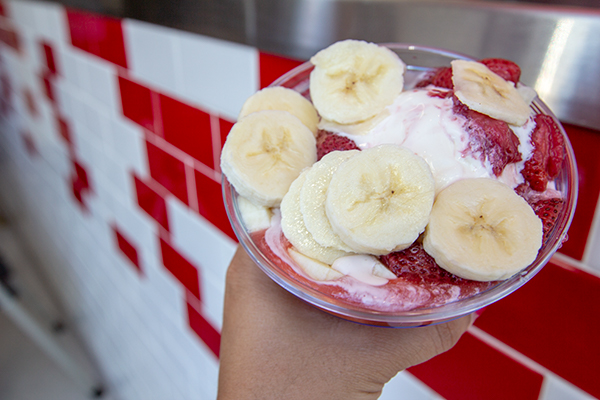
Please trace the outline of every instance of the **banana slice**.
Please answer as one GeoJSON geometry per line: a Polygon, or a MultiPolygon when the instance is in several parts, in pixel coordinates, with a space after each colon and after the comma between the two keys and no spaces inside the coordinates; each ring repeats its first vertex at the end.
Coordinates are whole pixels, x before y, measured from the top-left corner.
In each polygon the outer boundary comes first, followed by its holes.
{"type": "Polygon", "coordinates": [[[310,101],[294,90],[282,87],[268,87],[257,92],[246,100],[238,117],[238,120],[253,112],[267,110],[279,110],[286,111],[297,117],[316,135],[319,118],[315,108],[310,101]]]}
{"type": "Polygon", "coordinates": [[[244,225],[249,232],[253,232],[269,228],[271,224],[271,219],[272,215],[271,211],[268,207],[257,205],[242,196],[238,196],[237,200],[238,206],[244,225]]]}
{"type": "Polygon", "coordinates": [[[344,276],[343,274],[333,269],[328,265],[306,256],[291,248],[287,251],[290,256],[303,271],[311,278],[317,281],[329,281],[338,279],[344,276]]]}
{"type": "Polygon", "coordinates": [[[360,152],[340,165],[331,178],[326,199],[326,213],[334,231],[354,252],[381,255],[406,248],[416,240],[427,224],[434,198],[434,182],[428,163],[408,149],[393,144],[384,144],[360,152]]]}
{"type": "Polygon", "coordinates": [[[307,170],[304,170],[300,175],[292,184],[283,199],[280,206],[281,216],[281,227],[285,236],[294,247],[301,253],[320,262],[331,265],[337,258],[350,254],[347,252],[320,245],[306,229],[300,207],[300,196],[301,190],[306,178],[307,170]]]}
{"type": "Polygon", "coordinates": [[[438,193],[423,240],[424,248],[442,268],[462,278],[480,281],[490,281],[507,279],[534,262],[542,242],[542,223],[525,200],[516,194],[509,186],[489,178],[474,178],[457,181],[438,193]]]}
{"type": "Polygon", "coordinates": [[[352,124],[366,120],[378,114],[398,96],[402,90],[405,65],[395,53],[388,49],[377,44],[354,40],[345,40],[334,44],[314,55],[311,60],[315,67],[310,76],[310,93],[314,105],[322,118],[341,124],[352,124]]]}
{"type": "Polygon", "coordinates": [[[373,129],[376,126],[391,115],[390,111],[386,108],[378,114],[364,121],[353,124],[340,124],[333,121],[322,119],[318,124],[318,129],[336,133],[343,133],[351,135],[364,136],[369,134],[373,129]]]}
{"type": "Polygon", "coordinates": [[[455,60],[451,62],[452,68],[452,78],[455,90],[455,94],[459,100],[471,109],[487,115],[493,118],[501,120],[513,125],[521,126],[525,124],[529,118],[531,111],[528,105],[511,82],[505,80],[493,72],[483,64],[475,61],[455,60]]]}
{"type": "Polygon", "coordinates": [[[249,198],[252,202],[269,207],[278,205],[292,183],[304,168],[311,166],[316,160],[316,141],[312,132],[297,118],[286,111],[272,110],[266,110],[250,114],[236,123],[231,130],[224,145],[221,156],[221,169],[240,195],[249,198]]]}
{"type": "Polygon", "coordinates": [[[302,187],[300,195],[300,207],[306,228],[311,234],[316,242],[325,247],[331,247],[351,253],[352,249],[345,244],[333,230],[326,214],[325,205],[329,183],[333,174],[340,164],[360,152],[357,150],[350,151],[334,151],[324,156],[321,160],[314,164],[306,174],[305,181],[302,187]]]}

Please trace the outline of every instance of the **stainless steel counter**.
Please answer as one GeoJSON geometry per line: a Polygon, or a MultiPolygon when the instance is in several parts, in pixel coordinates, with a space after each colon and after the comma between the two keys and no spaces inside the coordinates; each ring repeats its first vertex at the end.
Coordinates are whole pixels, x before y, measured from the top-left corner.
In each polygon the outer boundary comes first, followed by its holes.
{"type": "MultiPolygon", "coordinates": [[[[355,38],[378,42],[404,42],[445,48],[479,58],[488,57],[508,58],[518,63],[523,69],[522,81],[536,89],[542,99],[548,103],[562,121],[600,130],[600,8],[581,8],[509,2],[499,3],[488,1],[399,1],[382,0],[360,1],[308,0],[181,0],[174,1],[151,0],[96,0],[96,9],[102,6],[119,16],[137,19],[255,46],[263,50],[306,60],[318,50],[337,40],[355,38]]],[[[76,6],[77,0],[65,0],[64,3],[76,6]]]]}

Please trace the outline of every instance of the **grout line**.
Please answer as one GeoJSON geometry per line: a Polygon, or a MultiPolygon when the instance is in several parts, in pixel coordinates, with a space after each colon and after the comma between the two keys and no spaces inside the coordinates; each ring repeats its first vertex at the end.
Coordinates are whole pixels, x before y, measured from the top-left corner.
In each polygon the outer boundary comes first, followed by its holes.
{"type": "Polygon", "coordinates": [[[184,160],[191,160],[191,166],[195,169],[212,179],[220,183],[220,174],[217,175],[216,171],[190,156],[186,153],[168,142],[163,138],[146,130],[146,140],[152,144],[158,147],[165,152],[181,161],[184,160]]]}
{"type": "Polygon", "coordinates": [[[535,372],[541,375],[545,375],[554,374],[549,370],[498,339],[477,327],[473,325],[468,328],[468,332],[478,339],[491,347],[535,372]]]}
{"type": "Polygon", "coordinates": [[[154,124],[155,134],[161,137],[164,137],[163,126],[159,94],[155,91],[151,89],[151,101],[153,110],[154,118],[154,124]]]}
{"type": "Polygon", "coordinates": [[[569,267],[578,269],[596,277],[600,278],[600,271],[593,268],[584,263],[574,259],[566,255],[557,252],[553,256],[551,260],[556,263],[560,266],[564,268],[569,267]]]}
{"type": "Polygon", "coordinates": [[[476,326],[473,325],[468,328],[468,332],[484,343],[535,372],[543,376],[543,380],[538,399],[542,399],[545,398],[544,393],[548,377],[561,382],[565,385],[576,389],[580,391],[584,390],[570,382],[533,360],[496,338],[476,326]]]}
{"type": "Polygon", "coordinates": [[[589,260],[590,262],[591,253],[593,249],[593,245],[596,241],[596,239],[600,233],[600,201],[597,200],[596,206],[592,220],[592,222],[587,238],[582,258],[583,263],[588,264],[589,260]]]}
{"type": "Polygon", "coordinates": [[[220,127],[219,118],[212,114],[208,114],[210,115],[211,137],[211,143],[212,143],[214,170],[220,173],[220,153],[222,144],[221,141],[220,127]]]}
{"type": "Polygon", "coordinates": [[[193,166],[189,162],[184,162],[185,170],[186,181],[188,196],[188,204],[191,209],[197,212],[199,211],[199,206],[196,188],[196,183],[195,179],[193,166]]]}

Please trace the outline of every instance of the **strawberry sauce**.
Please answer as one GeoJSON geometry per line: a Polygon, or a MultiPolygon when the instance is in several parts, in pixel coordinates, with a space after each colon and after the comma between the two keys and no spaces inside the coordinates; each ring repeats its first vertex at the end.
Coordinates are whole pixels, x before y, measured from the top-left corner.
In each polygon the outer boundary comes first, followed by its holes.
{"type": "MultiPolygon", "coordinates": [[[[416,263],[415,267],[419,269],[420,279],[415,279],[415,271],[404,273],[390,268],[399,278],[390,280],[386,285],[376,287],[358,281],[353,278],[346,276],[335,281],[317,282],[307,277],[293,262],[287,255],[287,251],[291,246],[281,231],[278,217],[274,217],[273,225],[269,229],[251,233],[251,238],[266,258],[272,261],[281,272],[290,277],[303,287],[315,297],[322,298],[331,303],[354,309],[366,311],[399,312],[435,307],[476,295],[494,286],[499,282],[479,282],[467,280],[457,277],[443,270],[434,263],[416,263]]],[[[388,256],[398,258],[398,252],[388,256]]],[[[412,247],[406,250],[412,255],[412,247]]],[[[422,253],[419,258],[423,260],[422,253]]]]}

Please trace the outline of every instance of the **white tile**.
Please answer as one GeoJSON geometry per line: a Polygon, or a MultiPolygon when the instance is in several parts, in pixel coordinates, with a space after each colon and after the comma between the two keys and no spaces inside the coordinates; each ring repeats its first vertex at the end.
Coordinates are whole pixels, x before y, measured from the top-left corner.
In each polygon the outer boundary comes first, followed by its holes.
{"type": "Polygon", "coordinates": [[[128,64],[132,75],[140,80],[158,88],[171,92],[176,92],[176,77],[179,72],[176,68],[176,58],[175,43],[176,31],[155,25],[133,20],[124,20],[123,26],[125,43],[128,57],[128,64]]]}
{"type": "Polygon", "coordinates": [[[125,168],[132,171],[141,176],[145,176],[149,174],[149,170],[147,157],[145,140],[141,128],[123,118],[112,119],[109,129],[109,134],[113,152],[116,161],[125,168]]]}
{"type": "Polygon", "coordinates": [[[443,400],[443,398],[430,388],[406,371],[401,371],[385,385],[379,400],[399,400],[403,399],[418,400],[443,400]]]}
{"type": "Polygon", "coordinates": [[[178,93],[207,109],[235,120],[245,100],[259,88],[258,51],[251,47],[204,36],[185,33],[180,33],[178,39],[178,57],[181,61],[182,77],[182,87],[178,87],[178,93]]]}
{"type": "Polygon", "coordinates": [[[70,36],[68,30],[68,24],[65,11],[63,7],[57,4],[44,2],[36,3],[36,6],[33,11],[33,17],[37,33],[47,41],[52,44],[60,45],[70,43],[70,36]]]}
{"type": "Polygon", "coordinates": [[[34,71],[40,71],[42,65],[45,65],[45,57],[41,57],[44,55],[41,51],[42,46],[39,43],[36,37],[32,31],[24,30],[20,32],[21,45],[22,45],[24,49],[28,67],[34,71]]]}
{"type": "Polygon", "coordinates": [[[92,188],[95,186],[98,176],[102,174],[106,170],[107,158],[98,142],[94,140],[90,140],[90,134],[83,130],[77,130],[77,153],[76,158],[83,166],[84,164],[88,175],[88,180],[91,180],[90,185],[92,188]]]}
{"type": "Polygon", "coordinates": [[[65,179],[70,174],[71,168],[71,163],[67,152],[64,147],[60,146],[47,145],[39,148],[40,152],[42,156],[53,171],[61,177],[61,179],[65,179]]]}
{"type": "Polygon", "coordinates": [[[203,315],[218,331],[222,330],[224,298],[225,288],[225,281],[216,279],[210,274],[202,274],[200,277],[201,291],[202,297],[203,315]]]}
{"type": "Polygon", "coordinates": [[[136,200],[136,198],[133,179],[130,172],[121,165],[110,155],[106,155],[104,168],[102,172],[103,178],[108,180],[107,186],[109,185],[116,189],[115,197],[122,202],[127,203],[132,201],[130,199],[136,200]]]}
{"type": "Polygon", "coordinates": [[[86,68],[89,80],[86,89],[89,95],[101,103],[105,110],[106,109],[110,116],[115,117],[120,114],[121,107],[118,87],[117,70],[115,65],[98,58],[88,57],[83,62],[83,67],[86,68]]]}
{"type": "Polygon", "coordinates": [[[227,268],[237,247],[235,242],[218,230],[196,213],[175,199],[167,199],[167,205],[173,241],[178,248],[195,263],[201,267],[203,272],[211,275],[218,282],[224,281],[227,268]]]}
{"type": "Polygon", "coordinates": [[[35,26],[35,22],[33,8],[33,3],[25,1],[9,1],[5,3],[8,7],[8,14],[12,20],[18,24],[20,29],[27,28],[32,30],[35,26]]]}
{"type": "Polygon", "coordinates": [[[71,115],[70,96],[69,91],[70,91],[69,87],[71,83],[61,77],[53,79],[53,84],[55,99],[59,112],[56,114],[63,116],[63,117],[71,115]]]}
{"type": "Polygon", "coordinates": [[[64,79],[72,85],[79,87],[80,85],[80,81],[78,67],[79,64],[77,60],[73,50],[69,48],[65,47],[59,47],[55,49],[54,57],[56,62],[57,59],[60,64],[61,68],[60,72],[63,79],[64,79]]]}
{"type": "Polygon", "coordinates": [[[573,400],[594,400],[595,398],[572,384],[553,374],[549,374],[544,377],[544,380],[540,394],[539,400],[562,400],[566,399],[573,400]]]}

